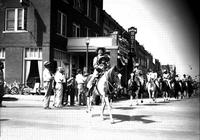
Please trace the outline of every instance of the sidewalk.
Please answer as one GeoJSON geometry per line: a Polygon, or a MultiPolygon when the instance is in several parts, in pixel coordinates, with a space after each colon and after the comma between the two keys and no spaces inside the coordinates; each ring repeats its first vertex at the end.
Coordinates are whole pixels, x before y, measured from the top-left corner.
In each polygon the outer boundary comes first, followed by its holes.
{"type": "MultiPolygon", "coordinates": [[[[11,100],[13,99],[20,100],[25,100],[38,101],[42,101],[44,96],[42,95],[15,95],[7,94],[2,97],[6,100],[12,99],[11,100]]],[[[51,100],[53,99],[52,97],[51,100]]]]}

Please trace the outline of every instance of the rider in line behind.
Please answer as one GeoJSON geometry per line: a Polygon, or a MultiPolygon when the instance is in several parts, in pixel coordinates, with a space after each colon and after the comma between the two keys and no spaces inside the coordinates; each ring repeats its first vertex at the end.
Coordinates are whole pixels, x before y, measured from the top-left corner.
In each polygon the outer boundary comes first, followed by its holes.
{"type": "MultiPolygon", "coordinates": [[[[139,103],[138,98],[140,97],[138,97],[141,85],[143,84],[142,75],[141,77],[142,73],[142,72],[139,68],[139,63],[136,63],[132,73],[131,74],[131,79],[129,79],[130,81],[128,83],[129,86],[132,84],[130,83],[135,84],[137,85],[132,85],[134,89],[133,90],[135,93],[136,105],[140,104],[139,103]]],[[[133,94],[132,96],[133,92],[130,96],[130,106],[132,106],[133,100],[133,94]]]]}
{"type": "Polygon", "coordinates": [[[157,77],[157,73],[152,71],[152,69],[149,69],[149,72],[147,74],[147,82],[149,83],[153,82],[157,85],[155,86],[158,86],[158,83],[156,82],[158,75],[157,77]]]}
{"type": "Polygon", "coordinates": [[[162,79],[163,77],[163,81],[166,81],[169,87],[171,88],[170,85],[170,74],[166,71],[168,70],[164,69],[162,79]]]}
{"type": "Polygon", "coordinates": [[[167,100],[169,100],[168,96],[170,96],[168,94],[170,93],[168,93],[171,87],[170,82],[170,75],[165,68],[162,75],[163,83],[164,83],[166,84],[162,85],[162,92],[164,92],[163,97],[164,97],[164,101],[167,100]]]}

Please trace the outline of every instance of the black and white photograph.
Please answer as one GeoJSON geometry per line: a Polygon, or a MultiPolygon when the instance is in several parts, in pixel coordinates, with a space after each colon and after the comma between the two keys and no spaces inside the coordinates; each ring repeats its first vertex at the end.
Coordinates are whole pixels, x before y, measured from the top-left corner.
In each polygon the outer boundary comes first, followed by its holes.
{"type": "Polygon", "coordinates": [[[189,0],[0,0],[0,140],[7,140],[124,140],[200,140],[200,96],[199,43],[199,5],[197,1],[189,0]]]}

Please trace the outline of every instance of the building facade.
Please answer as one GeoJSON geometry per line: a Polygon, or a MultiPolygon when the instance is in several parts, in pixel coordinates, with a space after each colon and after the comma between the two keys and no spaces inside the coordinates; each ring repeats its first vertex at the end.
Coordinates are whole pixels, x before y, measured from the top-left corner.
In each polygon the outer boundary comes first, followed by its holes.
{"type": "MultiPolygon", "coordinates": [[[[113,57],[112,64],[116,64],[116,59],[119,52],[124,53],[128,60],[128,65],[123,72],[123,82],[126,87],[127,81],[133,68],[132,54],[130,56],[131,42],[131,35],[105,11],[103,9],[103,0],[0,0],[0,59],[5,65],[5,79],[7,83],[11,83],[15,81],[28,84],[33,87],[34,82],[42,82],[43,65],[44,61],[50,61],[54,64],[52,70],[54,73],[58,65],[64,67],[68,77],[70,76],[79,68],[83,70],[86,68],[86,60],[88,60],[88,72],[92,72],[92,62],[95,55],[95,48],[104,46],[108,49],[108,53],[113,57]],[[110,39],[114,41],[112,43],[103,41],[110,39]],[[98,42],[94,45],[93,40],[98,40],[98,42]],[[91,39],[88,45],[86,43],[88,39],[91,39]],[[74,39],[76,43],[74,47],[73,45],[74,39]],[[88,54],[88,58],[86,59],[87,54],[88,54]],[[109,43],[106,46],[105,43],[109,43]]],[[[151,54],[146,51],[144,47],[135,40],[136,50],[137,61],[140,63],[142,69],[146,74],[146,70],[153,67],[153,58],[151,54]]]]}
{"type": "Polygon", "coordinates": [[[103,0],[34,0],[1,0],[0,3],[0,59],[5,63],[5,78],[8,83],[12,82],[16,80],[22,83],[34,83],[35,81],[42,82],[43,61],[49,61],[54,62],[54,67],[63,66],[66,70],[67,74],[70,75],[73,69],[78,67],[78,63],[81,58],[76,56],[72,53],[68,53],[67,48],[68,37],[98,36],[103,35],[102,26],[102,16],[103,0]]]}

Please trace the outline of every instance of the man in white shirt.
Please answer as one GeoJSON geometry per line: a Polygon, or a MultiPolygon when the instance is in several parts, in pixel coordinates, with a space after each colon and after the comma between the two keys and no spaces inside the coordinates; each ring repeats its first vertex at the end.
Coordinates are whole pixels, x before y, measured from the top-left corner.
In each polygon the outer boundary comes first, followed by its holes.
{"type": "Polygon", "coordinates": [[[45,90],[44,101],[43,99],[44,103],[44,109],[50,109],[49,105],[50,103],[50,98],[52,90],[52,83],[54,78],[51,72],[50,71],[50,62],[46,61],[44,63],[45,70],[44,68],[43,75],[43,85],[45,90]]]}
{"type": "Polygon", "coordinates": [[[64,71],[65,70],[61,67],[59,67],[58,66],[57,71],[55,75],[54,79],[56,83],[55,90],[55,95],[54,106],[58,108],[62,107],[62,103],[63,91],[63,82],[65,78],[64,71]]]}
{"type": "Polygon", "coordinates": [[[83,76],[82,71],[83,70],[79,69],[77,71],[76,79],[75,79],[77,84],[78,94],[78,104],[81,105],[81,102],[80,97],[84,90],[84,86],[86,78],[83,76]]]}

